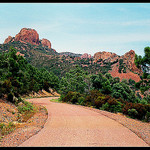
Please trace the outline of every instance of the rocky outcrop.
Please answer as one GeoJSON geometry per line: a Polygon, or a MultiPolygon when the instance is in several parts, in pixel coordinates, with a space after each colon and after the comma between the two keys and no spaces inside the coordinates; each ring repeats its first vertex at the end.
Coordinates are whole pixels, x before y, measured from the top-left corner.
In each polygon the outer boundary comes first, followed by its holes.
{"type": "Polygon", "coordinates": [[[5,39],[4,44],[9,43],[13,38],[11,36],[7,36],[9,37],[5,39]]]}
{"type": "MultiPolygon", "coordinates": [[[[26,28],[22,28],[18,34],[17,33],[15,37],[7,36],[9,37],[5,39],[4,44],[9,43],[7,42],[19,41],[23,43],[27,43],[27,42],[33,45],[37,45],[37,46],[41,44],[42,44],[43,47],[47,46],[50,50],[51,48],[51,42],[48,40],[43,38],[42,40],[39,39],[39,35],[35,29],[26,28]]],[[[55,50],[54,50],[55,52],[57,51],[55,50]]]]}
{"type": "Polygon", "coordinates": [[[127,68],[134,72],[139,73],[139,74],[142,73],[142,70],[138,69],[135,64],[134,62],[135,58],[135,51],[134,50],[130,50],[130,51],[121,56],[120,59],[123,59],[123,61],[127,66],[127,68]]]}
{"type": "Polygon", "coordinates": [[[50,50],[51,48],[51,42],[48,40],[43,38],[41,41],[41,43],[43,46],[47,46],[50,50]]]}
{"type": "Polygon", "coordinates": [[[91,55],[89,54],[85,53],[79,57],[81,57],[81,59],[85,58],[88,59],[86,58],[91,58],[91,55]]]}
{"type": "Polygon", "coordinates": [[[39,43],[39,35],[36,30],[28,28],[24,28],[22,29],[21,29],[19,33],[15,36],[15,41],[24,41],[30,43],[34,45],[38,45],[39,43]]]}
{"type": "Polygon", "coordinates": [[[134,62],[135,56],[135,52],[134,50],[130,50],[130,51],[121,56],[118,55],[114,53],[108,52],[102,51],[104,52],[98,52],[94,54],[94,61],[92,62],[96,62],[101,59],[102,59],[101,66],[105,65],[104,62],[110,62],[112,63],[111,67],[113,69],[108,72],[114,77],[118,77],[122,80],[123,79],[130,79],[130,78],[136,81],[137,82],[141,80],[139,75],[141,75],[142,71],[143,70],[138,69],[135,64],[134,62]],[[122,59],[123,59],[123,63],[126,69],[126,71],[124,74],[123,72],[121,73],[118,72],[119,68],[119,60],[122,59]]]}
{"type": "Polygon", "coordinates": [[[94,62],[96,62],[101,59],[104,60],[106,60],[107,63],[108,61],[111,62],[113,62],[119,58],[119,56],[118,55],[114,53],[108,52],[102,51],[104,52],[98,52],[94,54],[94,62]]]}

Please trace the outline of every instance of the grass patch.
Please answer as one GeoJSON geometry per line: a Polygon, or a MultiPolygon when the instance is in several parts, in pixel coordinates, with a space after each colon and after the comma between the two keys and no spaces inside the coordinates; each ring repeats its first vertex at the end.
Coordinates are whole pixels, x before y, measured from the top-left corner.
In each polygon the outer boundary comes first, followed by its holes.
{"type": "Polygon", "coordinates": [[[52,99],[49,101],[53,102],[62,103],[62,102],[59,98],[57,99],[52,99]]]}
{"type": "Polygon", "coordinates": [[[18,115],[18,121],[21,122],[25,122],[30,118],[37,112],[37,108],[31,103],[24,100],[23,99],[23,103],[17,107],[18,109],[19,114],[18,115]]]}
{"type": "Polygon", "coordinates": [[[1,135],[6,135],[14,131],[14,130],[16,126],[11,122],[10,121],[7,125],[3,123],[0,123],[0,127],[1,135]]]}

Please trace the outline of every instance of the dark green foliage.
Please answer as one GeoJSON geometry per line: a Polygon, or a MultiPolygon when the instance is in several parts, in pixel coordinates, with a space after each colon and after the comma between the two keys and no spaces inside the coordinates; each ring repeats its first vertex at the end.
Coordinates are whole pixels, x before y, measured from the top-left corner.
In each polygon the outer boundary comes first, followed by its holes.
{"type": "Polygon", "coordinates": [[[101,94],[101,96],[97,96],[99,97],[94,101],[94,104],[96,107],[97,108],[103,107],[101,106],[106,103],[111,97],[108,95],[101,94]]]}
{"type": "Polygon", "coordinates": [[[16,54],[17,50],[12,47],[10,47],[10,49],[8,53],[6,53],[0,54],[0,94],[1,98],[5,93],[7,95],[7,99],[12,102],[15,102],[13,97],[19,98],[20,96],[21,95],[29,93],[33,91],[37,92],[40,90],[44,89],[48,91],[50,87],[51,88],[57,89],[58,87],[58,78],[52,73],[50,73],[45,69],[38,70],[38,69],[34,67],[26,61],[23,57],[19,55],[17,56],[16,54]]]}
{"type": "Polygon", "coordinates": [[[120,104],[119,103],[115,104],[112,105],[107,102],[104,104],[103,104],[101,108],[99,109],[104,110],[116,113],[119,112],[121,112],[122,108],[120,104]]]}
{"type": "Polygon", "coordinates": [[[77,67],[73,70],[71,70],[67,73],[66,73],[65,77],[62,77],[62,78],[59,85],[60,89],[60,92],[63,94],[65,94],[69,92],[70,91],[74,91],[72,92],[78,91],[76,92],[84,93],[85,91],[88,87],[87,83],[85,82],[86,74],[79,66],[75,66],[77,67]]]}
{"type": "Polygon", "coordinates": [[[120,83],[115,83],[112,88],[113,91],[112,94],[113,97],[118,98],[120,97],[125,100],[129,102],[135,102],[136,101],[136,97],[135,94],[128,85],[122,82],[120,83]]]}
{"type": "Polygon", "coordinates": [[[141,81],[140,81],[135,84],[136,88],[140,89],[141,93],[145,95],[146,95],[148,94],[144,93],[150,89],[150,77],[149,79],[150,73],[150,47],[145,47],[144,50],[145,55],[143,57],[139,55],[139,57],[136,53],[135,58],[135,64],[138,68],[142,69],[143,73],[143,75],[141,77],[141,81]]]}
{"type": "Polygon", "coordinates": [[[125,63],[123,63],[123,59],[120,59],[119,62],[119,68],[118,72],[121,73],[123,69],[123,73],[126,73],[126,70],[125,63]]]}
{"type": "Polygon", "coordinates": [[[147,111],[147,112],[145,116],[145,120],[146,122],[150,122],[150,112],[147,111]]]}
{"type": "Polygon", "coordinates": [[[128,115],[133,118],[136,118],[138,115],[138,113],[136,109],[132,108],[133,109],[128,109],[128,115]]]}
{"type": "Polygon", "coordinates": [[[12,93],[8,93],[8,95],[7,100],[13,103],[14,102],[13,98],[13,94],[12,93]]]}
{"type": "Polygon", "coordinates": [[[122,110],[124,114],[129,115],[132,117],[136,117],[136,118],[141,120],[142,118],[143,120],[147,112],[150,112],[150,105],[147,105],[135,103],[126,103],[126,104],[123,109],[124,110],[122,110]],[[131,116],[131,113],[132,113],[131,109],[134,109],[139,113],[135,113],[137,114],[133,116],[133,114],[131,116]]]}
{"type": "MultiPolygon", "coordinates": [[[[47,47],[43,48],[42,45],[36,46],[32,45],[28,43],[24,44],[16,41],[9,43],[0,45],[0,49],[4,48],[7,51],[12,44],[19,49],[17,50],[11,48],[8,53],[0,53],[0,97],[7,95],[7,99],[12,102],[18,103],[21,101],[20,96],[24,94],[27,94],[33,91],[36,92],[43,89],[49,92],[49,88],[52,88],[58,91],[61,95],[60,99],[64,102],[66,102],[88,106],[91,106],[112,112],[121,112],[133,118],[149,120],[149,116],[150,108],[149,109],[150,97],[148,91],[150,87],[150,76],[148,71],[149,61],[149,47],[145,48],[145,56],[142,58],[141,56],[137,56],[135,61],[138,67],[143,69],[144,73],[141,77],[141,81],[137,83],[130,78],[128,82],[125,78],[120,83],[120,78],[118,77],[113,78],[109,72],[107,71],[111,70],[111,65],[118,62],[118,60],[114,62],[110,63],[105,60],[101,60],[93,63],[93,58],[89,59],[76,59],[74,55],[70,56],[61,56],[56,52],[52,49],[48,49],[47,47]],[[139,88],[143,94],[144,92],[144,97],[143,100],[139,93],[135,95],[135,94],[139,88]],[[24,53],[27,60],[23,58],[25,57],[15,55],[19,50],[23,55],[24,53]]],[[[126,73],[126,67],[122,58],[119,61],[119,73],[126,73]]],[[[26,110],[28,108],[22,108],[26,110]]]]}
{"type": "Polygon", "coordinates": [[[107,73],[105,78],[100,72],[98,75],[92,75],[91,78],[92,83],[94,88],[99,90],[103,93],[105,94],[109,94],[113,91],[112,90],[109,79],[111,79],[111,76],[108,74],[107,73]]]}
{"type": "Polygon", "coordinates": [[[83,96],[78,92],[74,92],[70,91],[64,96],[65,95],[61,96],[61,101],[65,102],[69,102],[74,104],[81,100],[81,96],[83,96]],[[79,100],[79,98],[80,98],[80,99],[79,100]]]}
{"type": "Polygon", "coordinates": [[[79,97],[78,100],[78,104],[81,105],[85,105],[85,98],[83,97],[79,97]]]}

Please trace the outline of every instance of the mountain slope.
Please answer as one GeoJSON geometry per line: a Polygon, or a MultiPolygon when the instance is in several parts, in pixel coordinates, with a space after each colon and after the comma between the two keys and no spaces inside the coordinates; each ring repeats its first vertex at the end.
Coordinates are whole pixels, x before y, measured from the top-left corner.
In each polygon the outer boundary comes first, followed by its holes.
{"type": "Polygon", "coordinates": [[[26,58],[28,62],[35,66],[39,68],[43,67],[50,71],[54,72],[57,76],[61,77],[68,71],[73,68],[77,65],[81,67],[90,74],[93,73],[98,74],[96,73],[100,72],[104,74],[108,72],[110,72],[113,77],[120,77],[121,81],[124,78],[128,79],[132,79],[136,81],[136,82],[140,80],[140,76],[142,72],[141,70],[136,67],[134,62],[135,52],[132,50],[121,56],[118,55],[114,53],[104,51],[95,53],[93,57],[92,56],[87,54],[88,53],[83,54],[79,54],[68,52],[64,52],[58,53],[55,49],[51,48],[51,43],[49,40],[45,39],[40,40],[38,34],[35,29],[24,28],[20,30],[20,32],[14,37],[8,36],[8,37],[4,42],[4,44],[0,44],[0,51],[8,51],[10,46],[12,46],[18,50],[18,54],[22,55],[26,58]]]}

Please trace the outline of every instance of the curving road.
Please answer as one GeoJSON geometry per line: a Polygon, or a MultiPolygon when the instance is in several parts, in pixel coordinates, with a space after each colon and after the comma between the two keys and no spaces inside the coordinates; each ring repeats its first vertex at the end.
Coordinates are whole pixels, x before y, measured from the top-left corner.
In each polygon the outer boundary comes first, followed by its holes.
{"type": "Polygon", "coordinates": [[[19,146],[22,147],[59,147],[77,147],[115,147],[128,147],[132,146],[137,147],[142,147],[146,146],[149,147],[149,145],[147,144],[134,133],[127,128],[115,121],[109,118],[91,110],[80,107],[76,105],[70,105],[70,104],[50,102],[50,100],[58,97],[50,97],[48,98],[35,98],[28,101],[38,104],[42,105],[46,107],[48,111],[48,118],[43,129],[37,134],[33,136],[19,146]]]}

